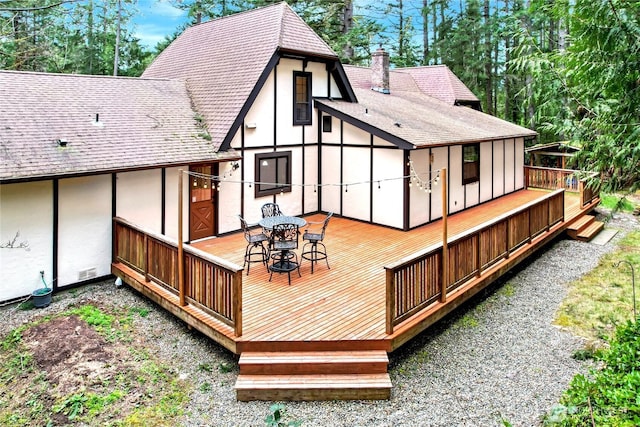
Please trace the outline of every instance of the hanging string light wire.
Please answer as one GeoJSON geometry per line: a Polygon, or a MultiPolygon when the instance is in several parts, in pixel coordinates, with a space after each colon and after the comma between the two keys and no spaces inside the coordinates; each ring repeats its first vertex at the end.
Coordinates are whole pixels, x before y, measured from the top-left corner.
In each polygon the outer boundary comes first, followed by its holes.
{"type": "MultiPolygon", "coordinates": [[[[315,193],[318,188],[327,187],[337,187],[344,188],[347,193],[350,186],[377,183],[379,190],[382,186],[381,183],[407,179],[409,180],[409,186],[416,185],[421,189],[431,193],[432,186],[437,185],[440,178],[440,170],[433,171],[430,173],[425,173],[421,174],[416,171],[412,160],[409,160],[408,164],[410,171],[409,175],[389,178],[379,178],[370,180],[335,183],[330,183],[290,184],[290,186],[303,187],[313,187],[315,193]]],[[[213,175],[190,171],[184,171],[182,172],[194,178],[194,186],[196,186],[196,180],[210,181],[213,188],[220,190],[220,183],[225,182],[239,184],[258,185],[277,186],[281,183],[228,179],[226,172],[222,175],[213,175]]]]}

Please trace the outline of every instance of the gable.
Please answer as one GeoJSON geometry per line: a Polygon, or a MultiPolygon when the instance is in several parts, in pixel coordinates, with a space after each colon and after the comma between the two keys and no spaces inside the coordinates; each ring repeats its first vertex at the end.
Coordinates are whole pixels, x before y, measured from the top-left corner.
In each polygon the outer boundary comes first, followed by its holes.
{"type": "Polygon", "coordinates": [[[310,58],[325,62],[333,71],[339,87],[346,97],[353,96],[337,56],[330,48],[285,2],[232,15],[187,28],[149,67],[142,76],[172,78],[185,80],[196,110],[202,114],[212,138],[212,143],[219,149],[227,149],[231,139],[241,124],[244,116],[267,78],[281,57],[310,58]]]}

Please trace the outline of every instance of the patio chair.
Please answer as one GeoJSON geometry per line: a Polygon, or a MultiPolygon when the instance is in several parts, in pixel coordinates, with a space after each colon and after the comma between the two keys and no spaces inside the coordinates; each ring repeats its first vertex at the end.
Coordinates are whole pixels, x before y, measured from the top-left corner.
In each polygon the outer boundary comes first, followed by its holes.
{"type": "Polygon", "coordinates": [[[282,216],[283,214],[280,209],[277,203],[267,203],[263,205],[261,209],[263,218],[267,217],[276,216],[282,216]]]}
{"type": "Polygon", "coordinates": [[[324,220],[319,222],[308,222],[309,227],[304,231],[303,240],[307,242],[303,245],[301,257],[303,259],[309,260],[311,263],[311,274],[314,270],[314,264],[324,259],[329,269],[330,269],[326,247],[322,242],[325,236],[326,229],[330,220],[333,215],[333,212],[329,212],[324,220]]]}
{"type": "Polygon", "coordinates": [[[277,224],[273,227],[272,234],[272,250],[271,254],[272,264],[268,267],[271,273],[269,280],[270,282],[274,272],[288,274],[288,283],[291,284],[291,271],[298,269],[299,278],[301,277],[300,270],[300,264],[297,255],[294,250],[298,248],[298,242],[299,230],[298,225],[286,223],[284,224],[277,224]]]}
{"type": "Polygon", "coordinates": [[[269,238],[259,229],[251,229],[250,226],[242,216],[238,215],[243,231],[245,239],[248,243],[245,250],[243,269],[246,264],[247,266],[247,275],[249,274],[250,268],[250,264],[253,262],[260,262],[268,266],[269,254],[263,243],[265,242],[269,242],[269,238]]]}

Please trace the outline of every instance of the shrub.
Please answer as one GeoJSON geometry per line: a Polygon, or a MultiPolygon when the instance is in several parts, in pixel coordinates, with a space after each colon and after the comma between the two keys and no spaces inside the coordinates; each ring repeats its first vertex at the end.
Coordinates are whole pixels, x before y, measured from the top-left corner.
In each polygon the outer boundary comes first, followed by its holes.
{"type": "Polygon", "coordinates": [[[640,317],[634,322],[630,321],[617,328],[615,338],[610,342],[610,349],[593,354],[602,364],[602,369],[591,369],[588,375],[576,375],[558,405],[546,416],[545,425],[575,426],[597,425],[624,426],[640,426],[640,317]]]}

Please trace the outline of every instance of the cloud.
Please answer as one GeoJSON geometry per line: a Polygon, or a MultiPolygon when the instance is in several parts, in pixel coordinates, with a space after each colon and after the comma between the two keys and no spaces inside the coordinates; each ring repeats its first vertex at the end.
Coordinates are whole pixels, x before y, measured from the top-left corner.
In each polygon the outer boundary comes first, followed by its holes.
{"type": "Polygon", "coordinates": [[[158,0],[149,8],[153,14],[177,20],[182,18],[185,16],[186,12],[173,6],[166,0],[158,0]]]}

